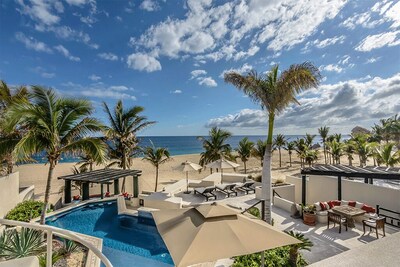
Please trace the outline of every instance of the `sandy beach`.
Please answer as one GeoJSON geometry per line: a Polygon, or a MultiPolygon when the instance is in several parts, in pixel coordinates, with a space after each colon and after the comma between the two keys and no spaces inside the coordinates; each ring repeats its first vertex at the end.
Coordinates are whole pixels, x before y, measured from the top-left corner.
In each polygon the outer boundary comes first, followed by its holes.
{"type": "MultiPolygon", "coordinates": [[[[15,171],[19,171],[20,175],[20,186],[35,185],[35,194],[37,199],[43,199],[46,183],[48,169],[48,165],[40,164],[28,164],[15,166],[15,171]]],[[[166,185],[185,178],[185,174],[175,169],[182,163],[187,160],[192,162],[199,163],[200,154],[189,154],[187,155],[172,156],[171,160],[161,166],[159,172],[159,183],[158,190],[161,190],[166,185]]],[[[155,181],[155,168],[150,164],[140,158],[133,159],[132,169],[142,170],[142,175],[139,180],[139,191],[154,191],[155,181]]],[[[292,158],[292,167],[289,169],[289,157],[287,151],[282,151],[282,168],[279,168],[279,157],[277,152],[273,152],[273,179],[283,178],[287,175],[299,172],[300,166],[297,158],[293,152],[292,158]]],[[[63,180],[56,179],[63,175],[72,174],[72,170],[76,163],[59,163],[54,170],[54,176],[52,183],[50,202],[54,203],[63,195],[59,193],[60,189],[64,184],[63,180]]],[[[261,168],[260,161],[255,158],[251,158],[247,163],[247,173],[254,176],[261,173],[261,168]]],[[[189,173],[189,179],[201,179],[210,174],[210,169],[205,169],[201,173],[193,171],[189,173]]],[[[132,192],[132,179],[127,177],[126,184],[126,191],[132,192]]],[[[100,192],[100,187],[95,184],[90,189],[90,194],[95,194],[100,192]]],[[[236,171],[239,173],[244,173],[243,164],[238,158],[237,163],[241,165],[236,171]]],[[[95,166],[96,170],[104,167],[102,166],[95,166]]],[[[225,170],[225,172],[234,172],[232,168],[231,170],[225,170]]],[[[73,194],[79,194],[76,190],[73,194]]]]}

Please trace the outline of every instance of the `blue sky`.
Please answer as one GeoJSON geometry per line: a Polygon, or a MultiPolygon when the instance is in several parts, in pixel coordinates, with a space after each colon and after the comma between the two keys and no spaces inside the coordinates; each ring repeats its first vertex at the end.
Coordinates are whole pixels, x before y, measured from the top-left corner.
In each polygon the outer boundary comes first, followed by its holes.
{"type": "Polygon", "coordinates": [[[0,78],[12,85],[42,85],[54,88],[61,94],[92,99],[97,117],[105,119],[101,106],[102,100],[112,105],[119,99],[123,99],[125,105],[140,105],[145,107],[145,115],[159,123],[145,131],[143,135],[198,135],[207,133],[210,126],[218,126],[229,129],[235,134],[257,135],[267,133],[267,120],[263,111],[240,92],[222,80],[223,71],[236,70],[244,73],[252,69],[262,72],[268,71],[274,63],[284,69],[295,63],[310,61],[319,67],[324,78],[320,87],[299,95],[301,106],[291,106],[276,119],[276,133],[293,134],[316,133],[319,126],[330,125],[333,132],[348,133],[356,125],[369,127],[380,118],[388,117],[400,112],[400,1],[290,0],[265,1],[261,0],[212,1],[208,0],[170,1],[166,0],[108,1],[82,0],[2,0],[0,9],[0,78]]]}

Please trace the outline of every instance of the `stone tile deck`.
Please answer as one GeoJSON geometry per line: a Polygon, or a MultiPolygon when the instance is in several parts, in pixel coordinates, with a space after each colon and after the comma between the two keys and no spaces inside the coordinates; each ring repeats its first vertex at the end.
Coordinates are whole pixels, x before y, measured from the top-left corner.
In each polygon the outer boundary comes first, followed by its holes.
{"type": "MultiPolygon", "coordinates": [[[[274,220],[274,225],[281,230],[284,231],[294,230],[302,233],[313,242],[314,246],[312,247],[310,252],[304,250],[302,253],[305,258],[310,264],[323,260],[341,253],[345,251],[363,246],[365,244],[376,241],[375,233],[363,235],[363,232],[361,223],[356,223],[356,227],[347,231],[342,226],[342,233],[339,235],[338,227],[327,229],[326,224],[318,224],[313,227],[308,226],[303,223],[301,219],[295,219],[291,218],[289,213],[279,208],[273,207],[272,210],[272,216],[274,220]]],[[[236,197],[224,198],[223,194],[218,193],[218,197],[217,201],[225,203],[229,206],[239,208],[243,210],[249,207],[258,201],[255,197],[255,194],[243,195],[243,194],[236,197]]],[[[204,203],[204,197],[198,195],[188,194],[180,194],[176,196],[182,197],[185,202],[190,205],[204,203]]],[[[400,231],[400,229],[389,226],[386,226],[386,235],[389,236],[400,231]]],[[[211,200],[210,203],[215,201],[211,200]]]]}

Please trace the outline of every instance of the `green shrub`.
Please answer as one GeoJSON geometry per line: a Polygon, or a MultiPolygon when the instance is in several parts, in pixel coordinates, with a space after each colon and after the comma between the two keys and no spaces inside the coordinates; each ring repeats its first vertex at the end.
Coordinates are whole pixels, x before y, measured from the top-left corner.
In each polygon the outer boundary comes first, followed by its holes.
{"type": "MultiPolygon", "coordinates": [[[[265,260],[264,262],[266,267],[283,267],[290,266],[290,246],[283,247],[277,248],[265,251],[265,260]]],[[[235,261],[234,262],[233,267],[257,267],[261,266],[261,253],[255,253],[253,254],[235,257],[235,261]]],[[[300,254],[297,262],[297,266],[305,266],[308,264],[300,254]]]]}
{"type": "Polygon", "coordinates": [[[44,206],[44,202],[39,201],[28,200],[21,203],[20,203],[7,214],[5,218],[10,220],[14,220],[19,221],[28,222],[32,219],[40,216],[41,213],[44,206]]]}

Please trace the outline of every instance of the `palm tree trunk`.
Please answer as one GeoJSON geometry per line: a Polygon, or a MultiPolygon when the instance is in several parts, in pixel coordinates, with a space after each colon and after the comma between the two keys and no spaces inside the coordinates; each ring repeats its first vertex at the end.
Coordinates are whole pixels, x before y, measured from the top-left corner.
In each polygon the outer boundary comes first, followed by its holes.
{"type": "Polygon", "coordinates": [[[289,162],[290,160],[289,164],[290,162],[290,167],[292,167],[291,157],[291,153],[289,153],[289,162]]]}
{"type": "Polygon", "coordinates": [[[271,180],[271,173],[272,151],[272,141],[274,121],[274,113],[269,113],[269,120],[268,133],[267,142],[262,173],[262,197],[265,201],[265,208],[264,212],[266,217],[262,219],[271,224],[272,220],[271,219],[271,187],[272,189],[271,180]]]}
{"type": "Polygon", "coordinates": [[[325,164],[327,164],[327,160],[326,149],[325,141],[323,141],[323,146],[324,154],[325,164]]]}
{"type": "Polygon", "coordinates": [[[293,248],[291,248],[289,252],[289,263],[291,267],[296,267],[297,265],[298,251],[293,248]]]}
{"type": "Polygon", "coordinates": [[[13,171],[13,163],[12,159],[8,159],[7,162],[7,174],[11,174],[13,171]]]}
{"type": "Polygon", "coordinates": [[[279,166],[281,169],[281,150],[279,147],[278,151],[279,149],[279,166]]]}
{"type": "Polygon", "coordinates": [[[155,188],[155,192],[157,192],[158,182],[158,166],[156,166],[156,175],[155,188]]]}
{"type": "Polygon", "coordinates": [[[50,192],[51,188],[51,182],[55,166],[55,162],[52,160],[50,160],[48,175],[46,186],[44,201],[44,205],[43,209],[41,213],[40,222],[40,224],[44,225],[45,223],[45,216],[49,199],[50,192]]]}
{"type": "MultiPolygon", "coordinates": [[[[126,170],[126,155],[125,153],[122,159],[123,160],[122,165],[122,169],[125,170],[126,170]]],[[[124,176],[121,188],[122,193],[126,192],[125,191],[126,176],[125,178],[124,176]]]]}
{"type": "Polygon", "coordinates": [[[244,165],[244,171],[246,175],[247,172],[246,161],[243,161],[244,165]]]}

